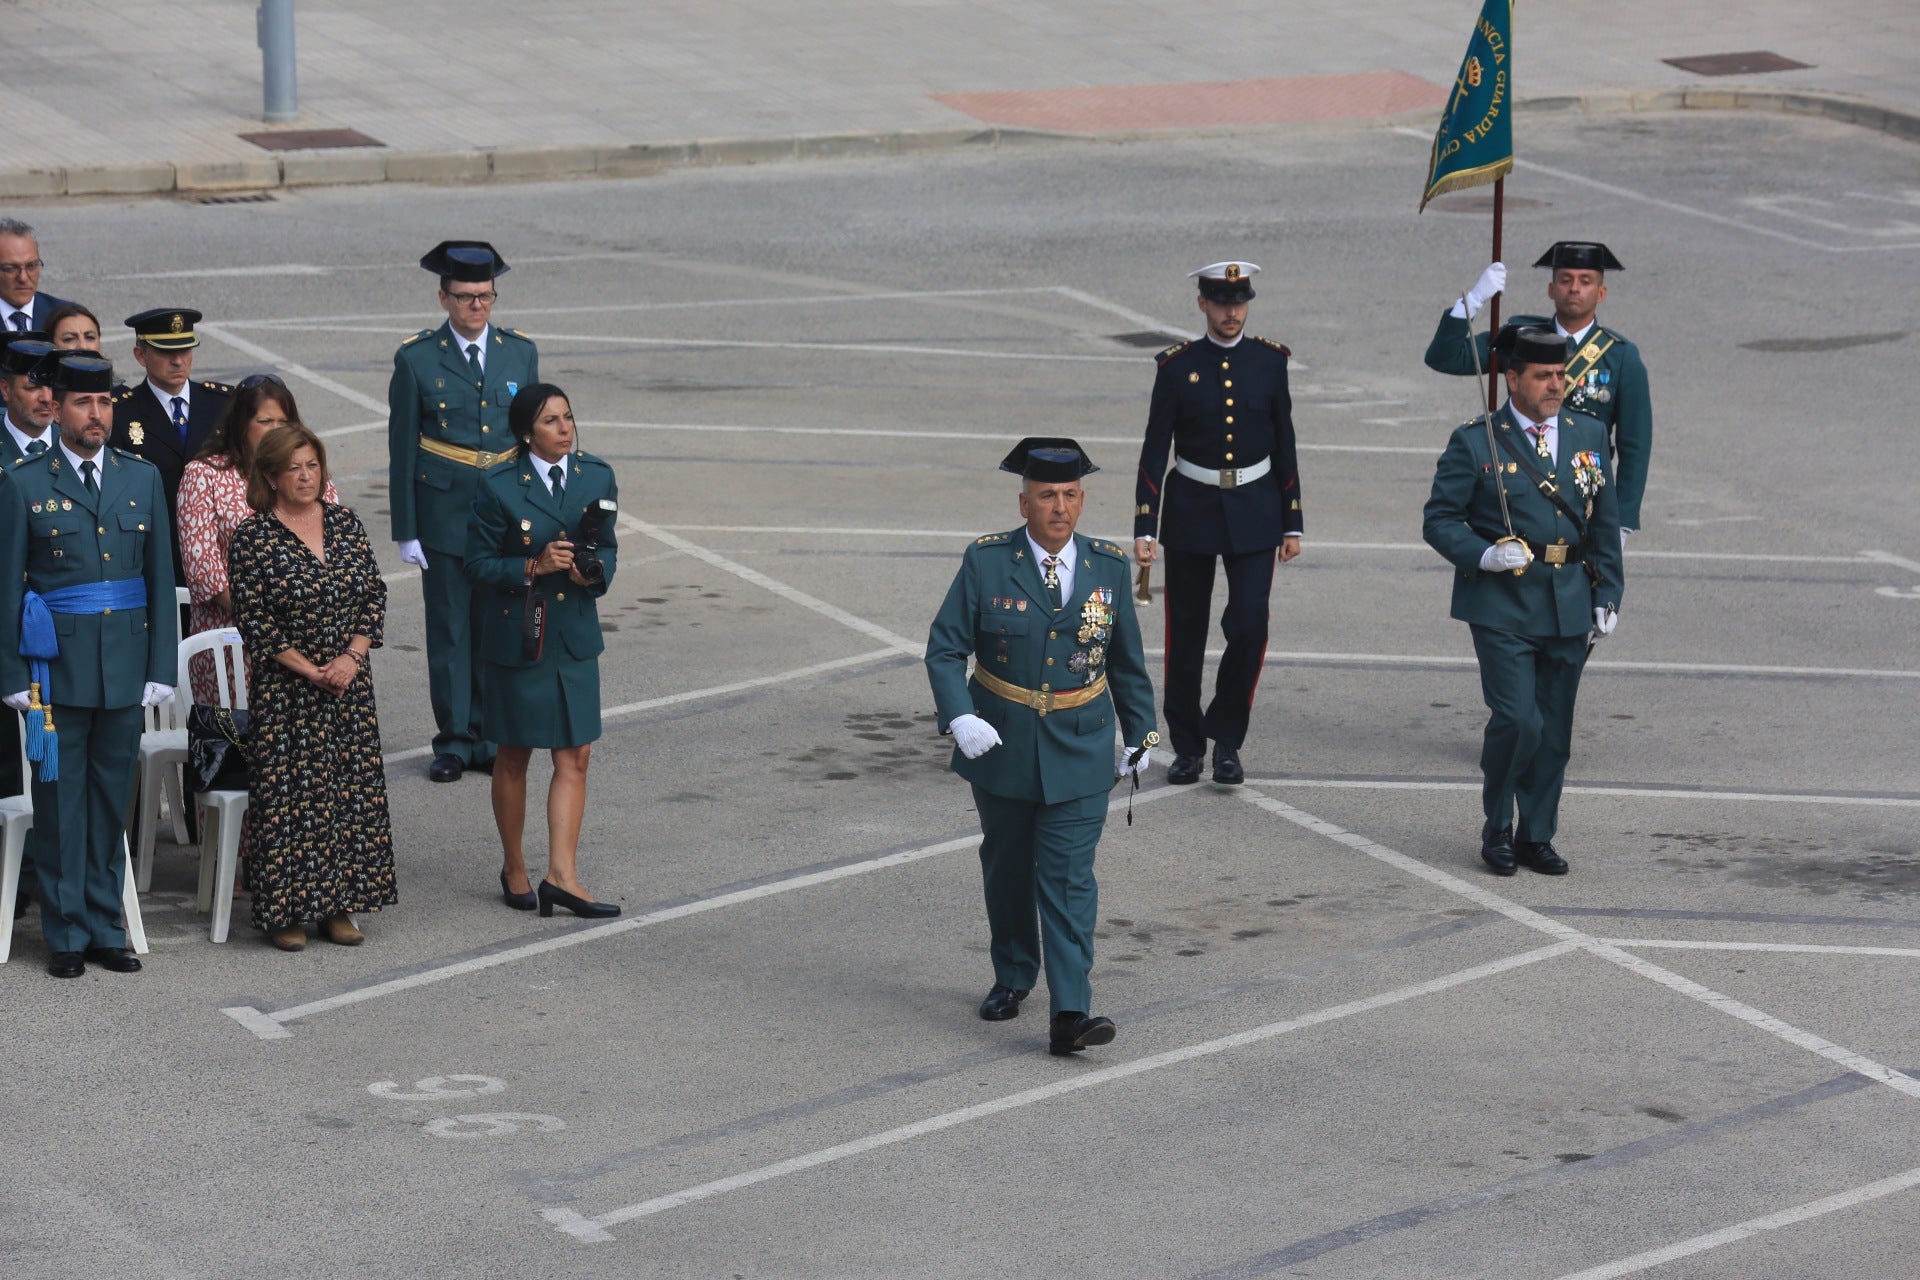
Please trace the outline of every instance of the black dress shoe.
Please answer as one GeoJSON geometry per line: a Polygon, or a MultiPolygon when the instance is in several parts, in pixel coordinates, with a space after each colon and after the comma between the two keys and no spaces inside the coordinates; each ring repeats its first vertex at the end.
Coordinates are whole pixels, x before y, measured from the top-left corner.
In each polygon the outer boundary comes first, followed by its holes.
{"type": "Polygon", "coordinates": [[[524,893],[514,893],[509,889],[507,873],[503,871],[499,874],[503,899],[510,908],[522,911],[534,910],[538,904],[536,893],[530,890],[524,893]]]}
{"type": "Polygon", "coordinates": [[[134,973],[142,970],[142,961],[129,949],[124,947],[116,948],[90,946],[83,952],[84,960],[92,962],[107,970],[118,973],[134,973]]]}
{"type": "Polygon", "coordinates": [[[1029,995],[1029,989],[1015,989],[996,983],[979,1006],[979,1015],[983,1020],[996,1021],[1007,1020],[1018,1016],[1020,1002],[1029,995]]]}
{"type": "Polygon", "coordinates": [[[1049,1030],[1049,1053],[1055,1056],[1064,1056],[1091,1046],[1107,1045],[1115,1039],[1116,1027],[1111,1019],[1104,1017],[1093,1017],[1077,1012],[1063,1012],[1052,1017],[1049,1030]]]}
{"type": "Polygon", "coordinates": [[[1569,864],[1553,848],[1550,842],[1517,841],[1514,847],[1514,856],[1519,863],[1542,875],[1565,875],[1569,869],[1569,864]]]}
{"type": "Polygon", "coordinates": [[[1481,856],[1496,875],[1507,876],[1514,875],[1517,867],[1511,824],[1496,828],[1490,819],[1483,827],[1481,856]]]}
{"type": "Polygon", "coordinates": [[[1234,785],[1245,783],[1245,774],[1237,754],[1237,750],[1217,746],[1214,752],[1212,781],[1219,784],[1234,785]]]}
{"type": "Polygon", "coordinates": [[[430,781],[437,783],[451,783],[459,780],[464,770],[464,766],[459,758],[450,754],[443,753],[435,756],[429,767],[428,774],[430,781]]]}
{"type": "Polygon", "coordinates": [[[537,886],[537,901],[540,917],[552,917],[554,907],[559,904],[577,916],[592,918],[618,917],[622,909],[616,904],[608,904],[582,898],[567,892],[543,879],[537,886]]]}
{"type": "Polygon", "coordinates": [[[76,978],[84,975],[85,967],[82,952],[56,952],[51,955],[47,968],[50,975],[56,978],[76,978]]]}
{"type": "Polygon", "coordinates": [[[1185,785],[1196,783],[1199,779],[1203,763],[1201,755],[1176,754],[1167,772],[1167,781],[1174,785],[1185,785]]]}

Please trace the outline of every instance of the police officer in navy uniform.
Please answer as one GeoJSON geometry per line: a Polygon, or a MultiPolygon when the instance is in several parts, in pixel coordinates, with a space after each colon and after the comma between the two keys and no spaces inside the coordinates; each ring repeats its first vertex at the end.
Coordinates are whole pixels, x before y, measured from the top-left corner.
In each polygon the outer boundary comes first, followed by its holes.
{"type": "Polygon", "coordinates": [[[1114,1021],[1091,1013],[1090,973],[1098,914],[1094,862],[1117,775],[1139,777],[1158,738],[1152,719],[1153,698],[1121,546],[1074,532],[1086,498],[1081,478],[1097,469],[1073,439],[1030,437],[1017,444],[1000,468],[1023,477],[1019,505],[1026,527],[978,538],[970,547],[929,632],[925,662],[941,729],[956,740],[950,767],[971,783],[983,834],[980,851],[996,981],[978,1011],[989,1022],[1013,1018],[1044,967],[1050,997],[1049,1052],[1059,1057],[1113,1042],[1114,1021]],[[1115,760],[1115,727],[1129,749],[1115,760]]]}
{"type": "Polygon", "coordinates": [[[1213,742],[1213,781],[1232,785],[1245,781],[1239,757],[1268,643],[1270,595],[1276,564],[1298,556],[1303,528],[1295,441],[1287,377],[1288,347],[1243,333],[1256,264],[1229,260],[1190,273],[1198,280],[1198,306],[1207,319],[1207,336],[1161,353],[1136,485],[1135,558],[1141,565],[1165,564],[1166,630],[1165,714],[1175,758],[1167,773],[1170,784],[1197,782],[1208,740],[1213,742]],[[1226,643],[1211,702],[1202,715],[1201,687],[1216,561],[1225,567],[1228,605],[1221,621],[1226,643]]]}
{"type": "MultiPolygon", "coordinates": [[[[1561,240],[1549,248],[1533,266],[1550,270],[1548,295],[1555,311],[1551,317],[1517,314],[1503,330],[1534,327],[1550,328],[1566,341],[1567,409],[1598,421],[1607,431],[1618,475],[1618,501],[1623,549],[1627,535],[1641,527],[1641,508],[1651,456],[1653,430],[1648,375],[1637,346],[1617,331],[1599,323],[1596,310],[1607,297],[1606,273],[1625,269],[1604,243],[1561,240]]],[[[1483,374],[1488,367],[1488,334],[1472,332],[1471,319],[1486,302],[1506,288],[1506,265],[1495,261],[1442,317],[1424,359],[1435,371],[1464,376],[1483,374]]]]}
{"type": "Polygon", "coordinates": [[[439,301],[448,318],[439,328],[420,330],[397,349],[388,396],[392,535],[401,561],[421,567],[431,702],[436,724],[429,778],[436,783],[456,782],[467,768],[490,772],[496,752],[483,727],[482,663],[479,658],[482,598],[464,571],[470,514],[485,472],[517,451],[509,425],[509,407],[518,390],[539,382],[537,349],[523,333],[490,323],[499,278],[510,268],[489,243],[449,239],[428,252],[419,265],[439,277],[439,301]]]}
{"type": "MultiPolygon", "coordinates": [[[[124,322],[135,332],[134,358],[147,375],[139,384],[118,389],[114,396],[112,446],[145,459],[158,469],[168,504],[169,528],[177,529],[177,491],[185,464],[196,456],[223,417],[234,388],[218,381],[192,379],[194,351],[201,344],[195,329],[203,314],[190,308],[157,308],[129,316],[124,322]]],[[[185,581],[176,539],[172,554],[176,583],[185,581]]]]}

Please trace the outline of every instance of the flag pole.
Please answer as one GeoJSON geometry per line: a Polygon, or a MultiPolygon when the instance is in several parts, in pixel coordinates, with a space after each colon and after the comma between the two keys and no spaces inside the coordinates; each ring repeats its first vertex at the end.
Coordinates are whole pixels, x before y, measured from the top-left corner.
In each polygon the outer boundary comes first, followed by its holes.
{"type": "MultiPolygon", "coordinates": [[[[1490,412],[1497,408],[1498,354],[1493,348],[1493,341],[1498,335],[1500,327],[1500,296],[1496,294],[1490,304],[1487,407],[1490,412]]],[[[1504,175],[1495,181],[1493,195],[1492,239],[1491,261],[1502,261],[1502,243],[1504,200],[1504,175]]]]}

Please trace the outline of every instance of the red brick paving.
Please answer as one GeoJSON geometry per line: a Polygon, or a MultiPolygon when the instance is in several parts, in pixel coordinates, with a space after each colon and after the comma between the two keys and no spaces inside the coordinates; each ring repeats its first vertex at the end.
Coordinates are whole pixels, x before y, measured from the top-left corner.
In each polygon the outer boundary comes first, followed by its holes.
{"type": "Polygon", "coordinates": [[[1372,71],[1353,74],[1225,81],[933,95],[934,100],[994,125],[1078,133],[1096,133],[1186,129],[1213,126],[1250,125],[1381,118],[1422,109],[1438,109],[1446,99],[1446,88],[1399,71],[1372,71]]]}

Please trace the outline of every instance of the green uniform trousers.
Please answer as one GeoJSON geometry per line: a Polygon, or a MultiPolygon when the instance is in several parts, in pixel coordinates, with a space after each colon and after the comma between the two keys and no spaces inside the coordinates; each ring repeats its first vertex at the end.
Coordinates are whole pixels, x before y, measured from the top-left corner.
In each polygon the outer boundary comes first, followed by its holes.
{"type": "Polygon", "coordinates": [[[139,742],[144,724],[142,708],[138,706],[108,709],[55,706],[54,715],[59,750],[60,780],[49,783],[33,778],[34,822],[26,842],[36,865],[43,932],[49,952],[78,952],[90,947],[123,948],[128,944],[121,916],[125,869],[123,838],[133,796],[139,742]]]}
{"type": "Polygon", "coordinates": [[[1569,759],[1576,694],[1588,652],[1587,637],[1528,636],[1475,624],[1470,627],[1479,664],[1484,701],[1490,711],[1481,758],[1484,812],[1496,827],[1505,825],[1519,809],[1514,839],[1542,843],[1552,840],[1569,759]]]}
{"type": "Polygon", "coordinates": [[[433,753],[454,755],[470,768],[494,759],[495,747],[483,730],[482,664],[478,655],[482,600],[465,573],[463,558],[436,549],[428,551],[428,566],[422,573],[431,705],[438,729],[433,740],[433,753]]]}
{"type": "Polygon", "coordinates": [[[984,837],[980,852],[996,982],[1019,991],[1035,988],[1043,957],[1052,1014],[1090,1011],[1090,976],[1098,904],[1093,858],[1108,814],[1109,795],[1101,793],[1052,804],[1006,798],[972,787],[984,837]]]}

